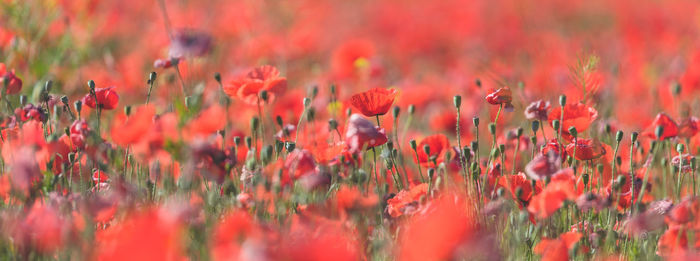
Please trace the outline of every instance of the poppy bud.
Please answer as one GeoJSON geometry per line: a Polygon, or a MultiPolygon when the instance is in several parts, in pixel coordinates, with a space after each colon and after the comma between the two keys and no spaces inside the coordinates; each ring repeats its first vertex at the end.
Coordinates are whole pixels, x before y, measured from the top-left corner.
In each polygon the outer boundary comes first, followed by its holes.
{"type": "Polygon", "coordinates": [[[218,130],[217,132],[222,138],[223,139],[225,137],[226,131],[222,129],[223,130],[218,130]]]}
{"type": "Polygon", "coordinates": [[[413,115],[415,112],[415,105],[411,104],[408,107],[408,111],[409,115],[413,115]]]}
{"type": "Polygon", "coordinates": [[[313,87],[312,85],[311,98],[311,99],[315,99],[317,97],[318,93],[318,86],[314,85],[313,87]]]}
{"type": "Polygon", "coordinates": [[[664,129],[665,128],[661,125],[658,125],[655,130],[655,133],[656,137],[663,137],[664,129]]]}
{"type": "Polygon", "coordinates": [[[235,136],[233,139],[234,143],[236,147],[240,146],[241,140],[240,136],[235,136]]]}
{"type": "Polygon", "coordinates": [[[256,132],[258,130],[259,124],[259,118],[255,117],[252,117],[250,121],[250,125],[253,132],[256,132]]]}
{"type": "Polygon", "coordinates": [[[576,138],[578,133],[577,132],[576,128],[573,126],[571,126],[568,131],[569,131],[570,134],[575,138],[576,138]]]}
{"type": "Polygon", "coordinates": [[[23,95],[20,95],[19,97],[19,101],[22,106],[26,105],[27,103],[27,96],[23,95]]]}
{"type": "Polygon", "coordinates": [[[625,183],[626,181],[626,177],[627,179],[626,175],[621,175],[617,177],[616,185],[619,186],[618,189],[622,187],[625,183]]]}
{"type": "Polygon", "coordinates": [[[65,132],[66,136],[70,136],[70,129],[69,127],[65,127],[64,130],[64,134],[65,132]]]}
{"type": "Polygon", "coordinates": [[[81,112],[82,108],[82,101],[80,100],[78,100],[74,102],[74,106],[76,111],[79,113],[81,112]]]}
{"type": "Polygon", "coordinates": [[[394,148],[393,146],[393,142],[390,140],[386,142],[387,147],[389,150],[390,151],[394,148]]]}
{"type": "Polygon", "coordinates": [[[531,131],[532,129],[533,133],[536,133],[538,131],[540,126],[539,125],[539,121],[533,121],[531,125],[531,131]]]}
{"type": "Polygon", "coordinates": [[[652,153],[656,148],[658,144],[656,140],[652,140],[650,144],[649,153],[652,153]]]}
{"type": "Polygon", "coordinates": [[[503,196],[505,193],[505,188],[501,187],[499,187],[497,191],[498,198],[499,197],[503,197],[503,196]]]}
{"type": "Polygon", "coordinates": [[[186,97],[185,98],[185,104],[186,108],[192,108],[190,107],[194,104],[194,100],[192,96],[188,96],[186,97]]]}
{"type": "Polygon", "coordinates": [[[611,125],[608,123],[606,123],[604,127],[604,131],[606,134],[610,134],[610,133],[612,129],[611,125]]]}
{"type": "MultiPolygon", "coordinates": [[[[52,83],[53,84],[51,80],[49,80],[45,83],[43,91],[48,94],[49,93],[50,93],[52,87],[52,83]]],[[[93,83],[94,85],[94,82],[93,83]]]]}
{"type": "MultiPolygon", "coordinates": [[[[149,74],[149,83],[152,84],[154,83],[157,78],[157,73],[153,71],[149,74]]],[[[219,83],[220,81],[220,76],[219,78],[219,83]]]]}
{"type": "Polygon", "coordinates": [[[689,164],[691,168],[691,170],[694,170],[696,166],[696,156],[695,158],[694,156],[690,158],[690,164],[689,164]]]}
{"type": "Polygon", "coordinates": [[[431,179],[432,180],[434,176],[435,172],[435,169],[433,168],[429,168],[428,171],[428,175],[429,179],[431,179]]]}
{"type": "Polygon", "coordinates": [[[396,106],[394,106],[392,111],[392,115],[394,119],[398,118],[399,116],[400,111],[400,107],[396,106]]]}
{"type": "Polygon", "coordinates": [[[268,162],[269,162],[272,157],[273,151],[273,149],[271,145],[267,145],[262,149],[261,154],[260,156],[262,161],[267,163],[268,162]]]}
{"type": "Polygon", "coordinates": [[[474,117],[473,119],[473,123],[476,128],[477,126],[478,128],[479,124],[480,121],[478,117],[474,117]]]}
{"type": "Polygon", "coordinates": [[[75,162],[76,156],[77,155],[73,152],[69,152],[71,153],[68,153],[68,157],[70,163],[75,162]]]}
{"type": "Polygon", "coordinates": [[[515,191],[516,198],[519,199],[521,198],[523,194],[523,190],[521,186],[518,186],[515,191]]]}
{"type": "Polygon", "coordinates": [[[310,99],[306,97],[303,99],[303,103],[304,107],[308,107],[311,103],[311,99],[310,99]]]}
{"type": "Polygon", "coordinates": [[[126,116],[130,116],[132,109],[132,107],[128,105],[124,107],[124,112],[126,116]]]}
{"type": "Polygon", "coordinates": [[[491,156],[494,158],[498,158],[500,155],[499,150],[498,148],[494,148],[491,152],[491,156]]]}
{"type": "Polygon", "coordinates": [[[316,112],[314,107],[310,107],[307,112],[307,121],[309,122],[313,122],[315,119],[315,112],[316,112]]]}
{"type": "Polygon", "coordinates": [[[453,98],[453,103],[456,108],[460,108],[461,104],[461,96],[459,95],[455,95],[453,98]]]}
{"type": "Polygon", "coordinates": [[[616,159],[616,161],[617,165],[621,165],[622,163],[622,159],[619,155],[616,159]]]}
{"type": "Polygon", "coordinates": [[[516,135],[519,139],[521,137],[524,131],[525,130],[521,127],[520,127],[516,129],[516,135]]]}
{"type": "Polygon", "coordinates": [[[559,100],[560,107],[561,106],[565,106],[566,104],[567,97],[564,95],[560,95],[559,100]]]}
{"type": "Polygon", "coordinates": [[[468,146],[464,146],[461,151],[461,153],[466,161],[470,161],[471,159],[471,152],[469,147],[468,146]]]}
{"type": "Polygon", "coordinates": [[[530,140],[532,144],[537,144],[537,138],[536,136],[532,136],[531,138],[530,136],[530,140]]]}
{"type": "Polygon", "coordinates": [[[478,152],[479,147],[478,143],[479,145],[478,141],[474,140],[476,141],[472,141],[471,143],[471,147],[472,151],[477,152],[478,152]]]}
{"type": "Polygon", "coordinates": [[[89,80],[87,83],[87,84],[91,91],[94,91],[95,89],[95,82],[93,80],[89,80]]]}
{"type": "Polygon", "coordinates": [[[479,88],[483,87],[482,86],[482,81],[481,83],[480,79],[477,78],[475,81],[476,86],[479,88]]]}
{"type": "Polygon", "coordinates": [[[683,143],[678,143],[676,147],[676,151],[679,153],[683,153],[685,149],[685,147],[683,143]]]}
{"type": "Polygon", "coordinates": [[[637,133],[639,132],[632,132],[631,136],[631,140],[632,142],[636,142],[639,134],[637,133]]]}
{"type": "Polygon", "coordinates": [[[279,128],[283,128],[283,121],[280,115],[277,115],[276,118],[276,123],[281,127],[279,128]]]}
{"type": "Polygon", "coordinates": [[[66,106],[68,106],[69,101],[68,97],[64,95],[64,96],[61,97],[61,102],[66,106]]]}
{"type": "Polygon", "coordinates": [[[417,144],[415,140],[413,139],[412,138],[409,142],[410,146],[413,150],[416,150],[417,146],[417,144]]]}
{"type": "Polygon", "coordinates": [[[589,181],[589,175],[590,174],[586,173],[582,175],[584,184],[584,186],[587,186],[589,181]]]}
{"type": "Polygon", "coordinates": [[[248,150],[250,150],[252,147],[252,137],[248,136],[246,136],[245,139],[245,143],[248,150]]]}
{"type": "Polygon", "coordinates": [[[674,83],[672,87],[672,93],[677,96],[678,95],[681,93],[682,87],[680,83],[674,83]]]}
{"type": "Polygon", "coordinates": [[[284,144],[283,142],[279,140],[275,140],[275,151],[277,154],[281,153],[284,148],[284,144]]]}
{"type": "Polygon", "coordinates": [[[500,143],[499,148],[500,153],[504,154],[505,152],[505,144],[501,144],[500,143]]]}
{"type": "Polygon", "coordinates": [[[336,86],[335,84],[331,84],[330,87],[330,91],[332,95],[335,95],[336,93],[336,86]]]}
{"type": "Polygon", "coordinates": [[[557,131],[559,130],[560,124],[559,120],[553,120],[552,123],[552,127],[557,131]]]}
{"type": "Polygon", "coordinates": [[[338,122],[334,119],[329,119],[328,124],[329,126],[329,130],[336,130],[338,126],[338,122]]]}
{"type": "Polygon", "coordinates": [[[285,147],[288,153],[292,152],[293,150],[294,152],[295,146],[296,146],[294,142],[286,142],[285,145],[285,147]]]}
{"type": "Polygon", "coordinates": [[[478,164],[476,162],[472,162],[471,164],[471,168],[473,172],[476,172],[478,168],[478,164]]]}
{"type": "Polygon", "coordinates": [[[423,151],[424,151],[426,155],[430,155],[430,146],[426,144],[426,145],[423,146],[423,151]]]}
{"type": "Polygon", "coordinates": [[[618,130],[616,134],[616,140],[618,143],[622,141],[620,140],[622,140],[624,135],[623,131],[619,130],[618,130]]]}
{"type": "Polygon", "coordinates": [[[260,91],[260,99],[266,102],[267,102],[269,98],[269,94],[267,90],[264,90],[260,91]]]}

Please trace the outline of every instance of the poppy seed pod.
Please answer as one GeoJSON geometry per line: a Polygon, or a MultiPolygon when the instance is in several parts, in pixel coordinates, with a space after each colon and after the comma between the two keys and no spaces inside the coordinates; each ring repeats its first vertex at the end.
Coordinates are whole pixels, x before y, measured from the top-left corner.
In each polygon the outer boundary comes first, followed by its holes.
{"type": "Polygon", "coordinates": [[[241,141],[241,137],[239,136],[235,136],[233,139],[234,143],[236,147],[240,146],[241,141]]]}
{"type": "Polygon", "coordinates": [[[618,143],[622,141],[624,135],[623,131],[619,131],[621,130],[617,131],[616,136],[616,140],[618,143]]]}
{"type": "Polygon", "coordinates": [[[96,85],[94,81],[93,80],[89,80],[87,83],[87,84],[91,91],[94,91],[96,85]]]}
{"type": "Polygon", "coordinates": [[[250,121],[250,125],[253,132],[256,132],[258,130],[259,126],[259,118],[255,117],[252,117],[250,121]]]}
{"type": "Polygon", "coordinates": [[[338,126],[338,122],[334,119],[330,119],[328,122],[329,128],[329,130],[336,130],[338,126]]]}
{"type": "Polygon", "coordinates": [[[664,133],[664,127],[660,125],[656,127],[655,132],[656,137],[662,137],[664,133]]]}
{"type": "Polygon", "coordinates": [[[412,138],[409,142],[410,146],[413,150],[416,150],[417,148],[417,144],[415,140],[413,139],[412,138]]]}
{"type": "Polygon", "coordinates": [[[479,118],[478,117],[474,117],[473,119],[473,123],[475,127],[478,127],[480,122],[479,118]]]}
{"type": "Polygon", "coordinates": [[[80,113],[82,109],[82,101],[80,100],[78,100],[74,102],[74,107],[77,112],[80,113]]]}
{"type": "Polygon", "coordinates": [[[130,116],[131,115],[132,107],[129,105],[128,105],[124,107],[124,112],[126,116],[130,116]]]}
{"type": "Polygon", "coordinates": [[[318,91],[318,87],[319,86],[316,85],[312,86],[311,97],[311,99],[315,99],[317,97],[319,90],[318,91]]]}
{"type": "Polygon", "coordinates": [[[430,146],[426,144],[426,145],[423,146],[423,150],[426,155],[430,155],[430,146]]]}
{"type": "Polygon", "coordinates": [[[525,130],[521,127],[520,127],[516,129],[516,135],[519,139],[521,137],[524,131],[525,130]]]}
{"type": "Polygon", "coordinates": [[[248,150],[250,150],[252,147],[252,137],[248,136],[246,136],[245,139],[245,144],[248,150]]]}
{"type": "Polygon", "coordinates": [[[604,127],[604,131],[606,134],[610,134],[610,133],[612,129],[611,125],[608,123],[606,123],[604,127]]]}
{"type": "Polygon", "coordinates": [[[685,149],[685,147],[683,143],[678,143],[676,147],[676,151],[679,153],[683,153],[685,149]]]}
{"type": "Polygon", "coordinates": [[[396,106],[394,106],[392,111],[392,115],[394,119],[398,118],[400,113],[400,107],[396,106]]]}
{"type": "Polygon", "coordinates": [[[566,95],[560,95],[559,100],[560,107],[561,106],[565,106],[566,104],[567,99],[566,95]]]}
{"type": "Polygon", "coordinates": [[[311,99],[310,99],[307,97],[306,96],[303,100],[303,103],[304,107],[308,107],[311,103],[311,99]]]}
{"type": "Polygon", "coordinates": [[[283,121],[281,116],[279,115],[277,115],[276,118],[276,122],[282,129],[283,127],[283,121]]]}
{"type": "Polygon", "coordinates": [[[285,149],[286,149],[288,153],[294,151],[295,147],[296,146],[294,142],[286,142],[285,145],[285,149]]]}
{"type": "Polygon", "coordinates": [[[503,155],[505,152],[505,144],[500,144],[499,146],[499,150],[503,155]]]}
{"type": "Polygon", "coordinates": [[[538,121],[533,121],[531,124],[531,131],[532,129],[533,133],[536,133],[538,131],[540,126],[539,127],[540,122],[538,121]]]}
{"type": "Polygon", "coordinates": [[[275,140],[275,151],[277,154],[281,153],[284,148],[284,142],[283,142],[279,140],[275,140]]]}
{"type": "Polygon", "coordinates": [[[27,96],[25,95],[20,95],[19,98],[20,105],[22,105],[23,106],[27,104],[27,96]]]}
{"type": "Polygon", "coordinates": [[[269,98],[269,94],[267,90],[264,90],[260,91],[260,99],[266,102],[267,102],[269,98]]]}
{"type": "Polygon", "coordinates": [[[415,112],[415,105],[411,104],[408,107],[408,111],[409,115],[413,115],[415,112]]]}
{"type": "Polygon", "coordinates": [[[429,168],[428,171],[428,175],[431,180],[434,178],[435,170],[434,168],[429,168]]]}
{"type": "Polygon", "coordinates": [[[489,123],[488,127],[489,131],[492,135],[495,135],[496,133],[496,127],[495,123],[489,123]]]}
{"type": "Polygon", "coordinates": [[[556,130],[558,131],[560,126],[560,124],[559,120],[553,120],[552,123],[552,127],[556,130]]]}
{"type": "Polygon", "coordinates": [[[632,142],[636,142],[638,138],[638,134],[639,136],[638,132],[632,132],[631,136],[631,140],[632,142]]]}
{"type": "Polygon", "coordinates": [[[584,186],[587,186],[589,182],[589,179],[590,177],[588,173],[585,173],[582,175],[584,186]]]}
{"type": "Polygon", "coordinates": [[[478,141],[475,140],[471,142],[471,147],[472,151],[477,152],[479,148],[479,144],[478,141]]]}
{"type": "MultiPolygon", "coordinates": [[[[69,100],[69,98],[68,97],[64,95],[64,96],[61,97],[61,102],[66,106],[68,106],[69,100]]],[[[25,98],[26,100],[26,95],[25,98]]]]}
{"type": "Polygon", "coordinates": [[[453,103],[456,108],[460,108],[461,104],[461,96],[459,95],[455,95],[453,98],[453,103]]]}

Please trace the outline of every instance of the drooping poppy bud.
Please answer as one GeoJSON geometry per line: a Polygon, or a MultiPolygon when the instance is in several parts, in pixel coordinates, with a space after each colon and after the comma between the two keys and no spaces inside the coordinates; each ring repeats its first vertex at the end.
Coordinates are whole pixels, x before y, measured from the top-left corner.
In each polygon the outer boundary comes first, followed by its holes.
{"type": "Polygon", "coordinates": [[[351,105],[356,109],[360,111],[364,116],[371,117],[386,114],[391,107],[395,99],[398,94],[396,90],[394,89],[373,88],[368,91],[353,95],[350,100],[351,105]]]}

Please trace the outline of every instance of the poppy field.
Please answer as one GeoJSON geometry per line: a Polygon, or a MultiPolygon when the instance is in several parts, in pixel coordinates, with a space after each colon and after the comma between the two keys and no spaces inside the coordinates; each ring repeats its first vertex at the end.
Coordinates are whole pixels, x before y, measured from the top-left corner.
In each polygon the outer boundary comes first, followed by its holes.
{"type": "Polygon", "coordinates": [[[700,161],[700,2],[693,0],[381,0],[0,0],[0,260],[700,260],[700,161]]]}

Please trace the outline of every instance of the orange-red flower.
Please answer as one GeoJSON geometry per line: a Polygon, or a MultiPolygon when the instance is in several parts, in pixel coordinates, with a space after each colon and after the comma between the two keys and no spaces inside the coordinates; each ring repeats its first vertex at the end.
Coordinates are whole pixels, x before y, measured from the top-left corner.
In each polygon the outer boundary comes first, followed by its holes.
{"type": "Polygon", "coordinates": [[[561,207],[566,200],[573,200],[576,198],[573,181],[565,180],[553,180],[538,194],[533,197],[528,207],[528,211],[533,214],[538,218],[544,219],[549,217],[561,207]]]}
{"type": "Polygon", "coordinates": [[[511,90],[507,87],[503,87],[496,90],[486,96],[486,101],[491,104],[494,105],[504,105],[507,107],[512,107],[512,94],[511,90]]]}
{"type": "Polygon", "coordinates": [[[527,119],[533,120],[537,120],[546,121],[548,118],[548,112],[550,108],[551,107],[549,102],[548,101],[538,100],[539,101],[532,102],[525,110],[525,115],[527,119]]]}
{"type": "Polygon", "coordinates": [[[102,109],[109,110],[115,109],[119,100],[119,95],[114,91],[114,87],[107,87],[105,88],[96,88],[94,96],[89,93],[84,96],[82,102],[87,106],[91,108],[96,108],[96,103],[99,104],[102,109]],[[96,97],[97,103],[95,100],[96,97]]]}
{"type": "Polygon", "coordinates": [[[543,239],[537,244],[533,250],[535,254],[543,255],[541,260],[546,261],[552,261],[569,260],[569,250],[573,249],[574,245],[584,236],[578,232],[567,232],[562,234],[556,239],[543,239]]]}
{"type": "Polygon", "coordinates": [[[600,142],[596,140],[590,139],[582,139],[578,138],[575,143],[571,143],[566,146],[566,150],[569,155],[573,155],[576,159],[584,161],[595,159],[605,155],[606,151],[600,142]]]}
{"type": "MultiPolygon", "coordinates": [[[[598,114],[596,109],[580,102],[564,105],[564,111],[563,120],[560,124],[562,131],[562,135],[569,140],[572,138],[568,131],[570,127],[575,127],[579,134],[586,130],[587,130],[591,123],[597,118],[598,114]]],[[[553,120],[562,120],[562,111],[560,106],[556,108],[552,109],[549,116],[550,125],[553,120]]]]}
{"type": "Polygon", "coordinates": [[[268,102],[274,101],[275,97],[282,95],[286,91],[287,85],[287,79],[280,76],[280,73],[277,68],[269,65],[265,65],[253,69],[245,75],[237,78],[224,85],[223,90],[228,96],[237,98],[250,105],[255,105],[264,102],[260,97],[260,92],[267,91],[268,95],[268,102]]]}
{"type": "Polygon", "coordinates": [[[411,187],[410,190],[403,190],[398,193],[393,197],[387,200],[387,205],[386,210],[389,215],[395,218],[407,214],[411,214],[418,210],[420,198],[427,195],[428,189],[428,184],[422,183],[421,184],[411,187]]]}
{"type": "Polygon", "coordinates": [[[388,140],[384,130],[380,128],[358,114],[353,114],[350,118],[347,128],[345,137],[345,141],[351,153],[357,152],[366,149],[381,145],[387,142],[388,140]]]}
{"type": "Polygon", "coordinates": [[[652,123],[647,128],[644,133],[646,135],[650,137],[655,139],[664,140],[669,138],[676,137],[679,133],[679,128],[677,124],[667,113],[661,112],[656,117],[652,123]],[[656,130],[659,126],[663,128],[663,132],[660,138],[656,136],[656,130]]]}
{"type": "Polygon", "coordinates": [[[685,138],[689,138],[695,136],[698,132],[700,128],[700,121],[698,118],[694,117],[688,117],[687,119],[682,122],[679,126],[679,129],[678,136],[685,138]]]}
{"type": "Polygon", "coordinates": [[[422,165],[432,165],[433,163],[431,158],[435,157],[435,161],[439,164],[443,161],[445,152],[447,152],[450,148],[448,139],[445,135],[441,134],[435,134],[437,135],[432,135],[425,138],[418,144],[418,153],[417,158],[414,158],[416,162],[422,165]],[[429,154],[426,154],[424,147],[429,146],[429,154]]]}
{"type": "Polygon", "coordinates": [[[350,102],[353,107],[358,110],[364,115],[368,117],[371,117],[379,115],[383,115],[387,113],[391,107],[398,93],[395,89],[372,88],[368,91],[356,94],[351,97],[350,102]]]}

